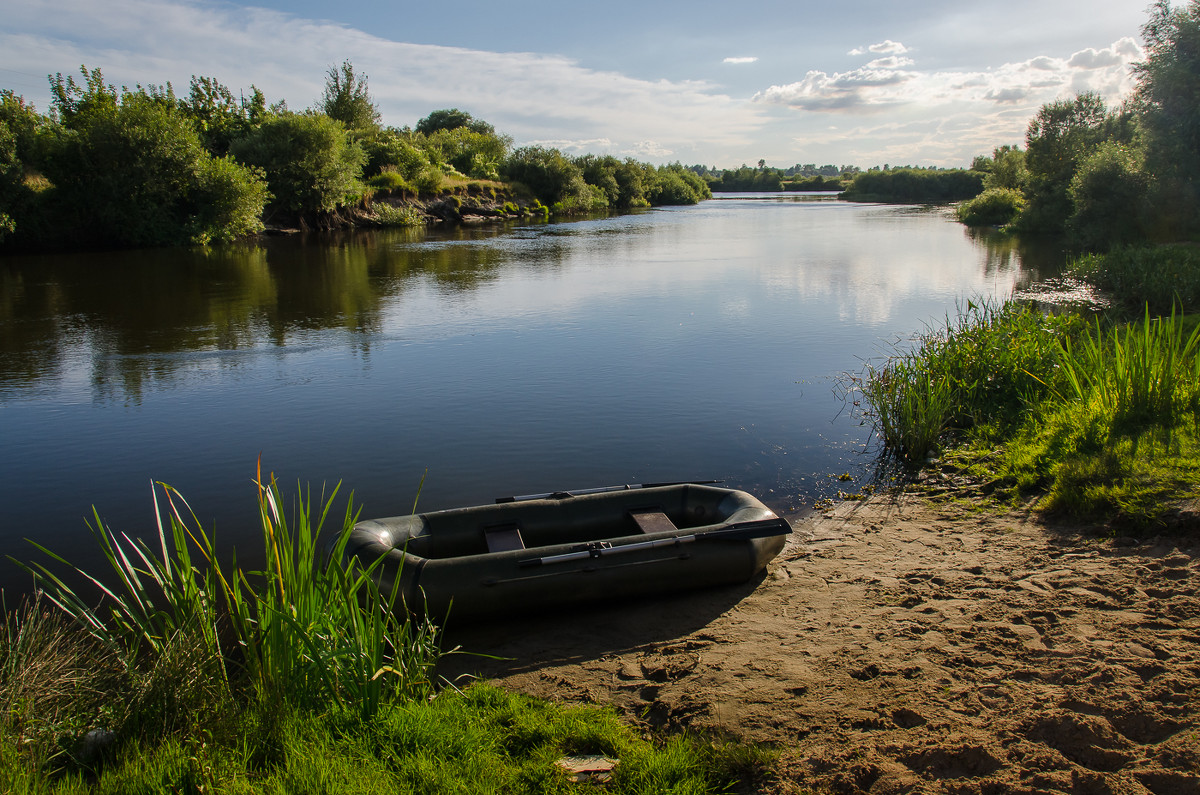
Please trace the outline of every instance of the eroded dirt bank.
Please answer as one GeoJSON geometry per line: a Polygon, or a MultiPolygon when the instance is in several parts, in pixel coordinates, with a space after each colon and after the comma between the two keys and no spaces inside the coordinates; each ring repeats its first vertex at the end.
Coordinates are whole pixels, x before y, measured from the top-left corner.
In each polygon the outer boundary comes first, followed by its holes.
{"type": "Polygon", "coordinates": [[[860,793],[1200,793],[1200,544],[1186,534],[1145,540],[1098,540],[1068,528],[1041,525],[1021,514],[999,516],[931,506],[915,497],[877,496],[869,501],[844,503],[821,516],[792,519],[796,532],[761,582],[610,609],[547,616],[452,631],[449,641],[510,660],[452,657],[446,673],[476,671],[508,688],[564,702],[610,702],[637,722],[675,728],[713,727],[782,748],[781,777],[769,791],[860,793]]]}

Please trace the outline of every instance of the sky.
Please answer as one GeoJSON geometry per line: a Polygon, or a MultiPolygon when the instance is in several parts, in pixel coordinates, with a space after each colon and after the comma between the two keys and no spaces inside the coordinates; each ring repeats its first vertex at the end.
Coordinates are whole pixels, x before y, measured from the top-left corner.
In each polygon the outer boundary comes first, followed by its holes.
{"type": "Polygon", "coordinates": [[[411,126],[434,109],[457,107],[485,120],[520,144],[555,147],[569,154],[609,154],[657,163],[678,162],[728,169],[760,161],[782,169],[796,164],[964,166],[1002,144],[1021,144],[1029,120],[1042,104],[1090,90],[1117,106],[1135,86],[1129,66],[1142,58],[1140,29],[1147,19],[1148,0],[908,0],[721,0],[606,0],[602,3],[487,0],[358,2],[151,0],[0,0],[0,83],[46,111],[49,101],[47,75],[98,67],[115,86],[170,83],[183,95],[193,74],[215,78],[236,93],[258,86],[272,103],[283,100],[295,111],[318,104],[328,70],[348,59],[366,79],[385,125],[411,126]]]}

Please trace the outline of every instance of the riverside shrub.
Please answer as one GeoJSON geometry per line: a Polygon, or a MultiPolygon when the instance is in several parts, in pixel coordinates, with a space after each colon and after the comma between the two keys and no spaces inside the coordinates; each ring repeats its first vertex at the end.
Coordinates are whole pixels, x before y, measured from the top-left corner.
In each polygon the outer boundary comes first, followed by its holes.
{"type": "Polygon", "coordinates": [[[273,197],[271,207],[293,213],[330,212],[355,200],[361,193],[360,177],[366,158],[361,146],[350,140],[343,125],[323,114],[283,112],[266,121],[246,136],[234,142],[230,151],[239,162],[262,169],[273,197]]]}
{"type": "Polygon", "coordinates": [[[1145,205],[1150,182],[1141,166],[1141,155],[1130,147],[1113,142],[1103,142],[1082,161],[1070,183],[1068,191],[1075,209],[1067,222],[1067,229],[1078,244],[1087,249],[1108,250],[1114,246],[1132,243],[1146,238],[1140,220],[1146,213],[1145,205]]]}
{"type": "Polygon", "coordinates": [[[1022,192],[1014,188],[988,188],[976,198],[961,203],[956,209],[957,219],[969,226],[1002,226],[1008,224],[1018,215],[1026,203],[1022,192]]]}
{"type": "Polygon", "coordinates": [[[43,170],[55,187],[54,210],[77,242],[141,246],[172,245],[230,239],[261,228],[260,216],[267,194],[260,173],[207,153],[195,128],[183,113],[150,94],[125,92],[112,106],[76,116],[75,126],[59,128],[50,140],[43,170]]]}

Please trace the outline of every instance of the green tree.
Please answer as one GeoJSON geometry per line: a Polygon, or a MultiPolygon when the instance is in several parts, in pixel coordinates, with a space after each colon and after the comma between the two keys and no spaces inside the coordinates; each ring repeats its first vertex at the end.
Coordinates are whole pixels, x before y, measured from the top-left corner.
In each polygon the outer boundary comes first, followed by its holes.
{"type": "Polygon", "coordinates": [[[114,86],[105,84],[100,67],[90,70],[81,65],[81,73],[84,78],[84,85],[77,84],[72,76],[63,77],[59,72],[50,80],[52,115],[67,129],[78,129],[84,126],[93,118],[113,117],[119,104],[118,94],[114,86]]]}
{"type": "Polygon", "coordinates": [[[2,90],[0,94],[0,240],[11,234],[20,226],[23,231],[29,231],[33,214],[38,211],[37,193],[26,184],[27,173],[38,171],[44,145],[43,137],[49,123],[34,108],[10,90],[2,90]]]}
{"type": "Polygon", "coordinates": [[[436,110],[417,122],[415,130],[425,135],[430,135],[440,130],[453,130],[458,128],[465,127],[477,133],[491,134],[495,133],[494,127],[485,121],[476,119],[469,113],[456,108],[436,110]]]}
{"type": "Polygon", "coordinates": [[[16,137],[10,130],[6,121],[0,119],[0,242],[15,230],[16,224],[10,212],[16,202],[16,198],[22,186],[23,178],[23,166],[17,156],[16,137]]]}
{"type": "Polygon", "coordinates": [[[620,161],[611,155],[599,156],[589,154],[574,158],[574,162],[580,169],[586,182],[604,193],[608,206],[617,207],[621,196],[621,188],[616,176],[617,169],[620,165],[620,161]]]}
{"type": "Polygon", "coordinates": [[[431,160],[448,164],[461,173],[480,179],[496,179],[499,175],[499,170],[506,158],[512,142],[511,137],[498,135],[493,132],[479,132],[468,126],[461,126],[450,129],[440,129],[423,136],[425,149],[431,160]]]}
{"type": "Polygon", "coordinates": [[[350,139],[341,123],[323,114],[283,112],[273,116],[232,145],[232,154],[239,162],[262,169],[273,197],[271,207],[290,213],[327,213],[357,199],[362,190],[360,178],[365,159],[363,148],[350,139]]]}
{"type": "Polygon", "coordinates": [[[1027,128],[1025,161],[1029,176],[1027,194],[1029,201],[1019,220],[1021,229],[1039,232],[1062,232],[1073,211],[1069,188],[1079,163],[1101,142],[1122,131],[1121,120],[1110,116],[1101,97],[1093,92],[1085,92],[1070,100],[1061,100],[1043,105],[1027,128]]]}
{"type": "Polygon", "coordinates": [[[411,131],[389,127],[379,129],[358,139],[366,154],[365,176],[375,176],[386,168],[399,173],[406,180],[411,180],[432,164],[423,147],[419,145],[411,131]]]}
{"type": "Polygon", "coordinates": [[[356,75],[351,61],[345,60],[340,67],[331,67],[327,73],[322,101],[319,109],[327,116],[342,123],[350,131],[364,131],[378,128],[381,116],[376,106],[372,101],[369,94],[366,75],[356,75]]]}
{"type": "Polygon", "coordinates": [[[167,90],[117,91],[104,84],[99,70],[86,72],[86,88],[60,78],[51,81],[56,113],[65,121],[49,144],[43,170],[54,186],[53,202],[66,230],[77,242],[131,245],[170,245],[230,239],[261,228],[260,216],[267,193],[259,175],[228,161],[216,161],[204,148],[196,129],[167,90]]]}
{"type": "Polygon", "coordinates": [[[592,196],[580,167],[556,149],[549,149],[537,146],[526,146],[513,151],[503,166],[503,174],[507,179],[522,183],[541,201],[548,205],[563,203],[571,204],[591,202],[592,196]]]}
{"type": "Polygon", "coordinates": [[[15,155],[25,164],[36,167],[42,156],[40,138],[50,124],[46,118],[37,113],[34,107],[12,91],[7,89],[0,91],[0,120],[6,124],[14,137],[15,155]]]}
{"type": "Polygon", "coordinates": [[[1166,0],[1159,0],[1151,7],[1149,19],[1142,29],[1146,59],[1134,67],[1138,83],[1135,101],[1145,128],[1147,168],[1155,177],[1154,194],[1159,235],[1167,237],[1193,236],[1200,221],[1200,2],[1193,0],[1175,9],[1166,0]]]}
{"type": "Polygon", "coordinates": [[[984,180],[984,189],[998,188],[1018,190],[1023,190],[1029,177],[1029,173],[1025,163],[1026,157],[1025,152],[1017,146],[1003,145],[994,149],[987,175],[984,180]]]}
{"type": "Polygon", "coordinates": [[[711,192],[706,181],[691,171],[676,163],[658,168],[654,173],[652,182],[647,188],[647,198],[651,204],[656,206],[669,205],[690,205],[711,197],[711,192]]]}
{"type": "Polygon", "coordinates": [[[967,226],[1003,226],[1010,223],[1020,212],[1025,203],[1025,198],[1019,190],[1005,187],[993,187],[985,189],[978,197],[961,202],[956,209],[956,217],[967,226]]]}
{"type": "Polygon", "coordinates": [[[213,78],[192,76],[188,97],[180,102],[180,107],[196,127],[207,150],[215,155],[222,156],[228,154],[233,140],[244,136],[267,117],[265,96],[261,90],[253,86],[250,99],[235,98],[230,90],[213,78]]]}
{"type": "Polygon", "coordinates": [[[1068,187],[1074,210],[1066,225],[1075,243],[1087,249],[1103,250],[1144,239],[1145,233],[1142,222],[1147,216],[1146,202],[1148,189],[1148,180],[1142,168],[1143,155],[1129,146],[1109,141],[1100,144],[1081,162],[1068,187]]]}

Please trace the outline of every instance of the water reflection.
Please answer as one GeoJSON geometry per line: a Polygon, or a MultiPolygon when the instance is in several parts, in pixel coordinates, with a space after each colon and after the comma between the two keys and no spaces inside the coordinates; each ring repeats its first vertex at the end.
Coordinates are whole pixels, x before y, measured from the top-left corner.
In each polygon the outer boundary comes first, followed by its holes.
{"type": "MultiPolygon", "coordinates": [[[[306,235],[254,244],[191,250],[156,250],[9,258],[0,274],[0,393],[78,383],[84,368],[98,398],[138,401],[148,387],[197,368],[236,366],[242,359],[231,353],[257,348],[289,346],[321,332],[337,330],[367,338],[379,332],[384,306],[419,280],[429,280],[441,290],[470,291],[494,279],[501,266],[512,259],[514,251],[490,245],[461,245],[474,240],[495,241],[496,231],[457,230],[437,238],[412,230],[377,230],[314,236],[306,235]]],[[[558,260],[562,251],[539,243],[539,260],[558,260]]]]}
{"type": "Polygon", "coordinates": [[[821,196],[771,195],[564,223],[439,230],[382,230],[288,237],[237,247],[3,258],[0,264],[0,425],[8,455],[0,461],[0,554],[16,554],[28,526],[86,542],[82,520],[94,503],[118,529],[146,527],[148,479],[169,481],[235,538],[253,506],[246,484],[258,454],[291,482],[348,483],[373,516],[410,511],[417,484],[428,467],[423,509],[486,502],[499,495],[614,483],[722,478],[785,508],[839,485],[828,473],[866,470],[868,434],[833,391],[833,380],[879,352],[881,341],[911,334],[973,296],[1003,296],[1055,269],[1054,254],[986,232],[965,231],[938,209],[852,204],[821,196]],[[82,484],[64,497],[62,483],[82,484]]]}
{"type": "Polygon", "coordinates": [[[1042,236],[1032,236],[1024,238],[989,227],[963,227],[964,234],[985,253],[985,272],[1017,275],[1015,287],[1020,290],[1039,282],[1054,278],[1061,274],[1067,262],[1069,254],[1061,238],[1042,236]]]}
{"type": "MultiPolygon", "coordinates": [[[[166,250],[12,258],[0,272],[0,393],[91,382],[96,399],[138,402],[152,386],[164,387],[182,375],[244,365],[236,352],[293,345],[336,331],[348,335],[341,343],[365,355],[376,335],[403,333],[445,321],[449,296],[460,295],[457,317],[498,323],[537,315],[563,318],[601,300],[703,289],[722,282],[717,315],[746,317],[763,298],[753,292],[833,307],[837,322],[878,327],[889,322],[908,295],[928,296],[944,304],[965,296],[961,254],[953,253],[944,209],[874,205],[852,209],[823,195],[750,194],[685,210],[617,216],[574,223],[500,228],[462,227],[432,234],[419,230],[373,230],[281,238],[258,244],[194,250],[166,250]],[[799,225],[790,204],[812,209],[799,225]],[[556,278],[569,261],[576,269],[571,279],[556,278]],[[487,297],[471,296],[487,286],[487,297]]],[[[1022,290],[1060,272],[1064,253],[1053,242],[1025,241],[990,229],[961,229],[980,256],[982,282],[973,289],[1022,290]]]]}

